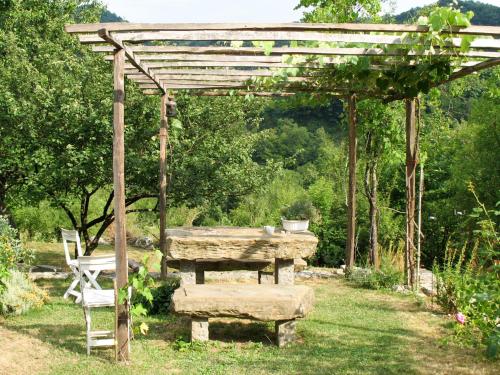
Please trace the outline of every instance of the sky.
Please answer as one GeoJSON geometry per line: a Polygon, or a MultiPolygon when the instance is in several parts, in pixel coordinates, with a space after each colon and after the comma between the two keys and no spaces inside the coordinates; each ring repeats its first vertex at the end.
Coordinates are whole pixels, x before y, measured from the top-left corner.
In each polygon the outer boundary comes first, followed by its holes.
{"type": "MultiPolygon", "coordinates": [[[[290,22],[299,21],[301,17],[301,11],[292,10],[300,0],[100,0],[107,5],[109,10],[130,22],[161,22],[165,23],[176,22],[290,22]]],[[[408,10],[413,7],[426,5],[435,2],[431,0],[391,0],[396,13],[408,10]]],[[[481,1],[495,5],[500,5],[500,0],[483,0],[481,1]]]]}

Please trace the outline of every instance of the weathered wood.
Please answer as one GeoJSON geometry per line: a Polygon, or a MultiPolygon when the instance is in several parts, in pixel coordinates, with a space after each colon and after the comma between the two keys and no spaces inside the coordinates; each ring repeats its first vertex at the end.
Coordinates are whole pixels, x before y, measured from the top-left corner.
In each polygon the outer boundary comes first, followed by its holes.
{"type": "MultiPolygon", "coordinates": [[[[129,47],[135,52],[155,54],[153,53],[163,53],[204,55],[209,54],[250,56],[267,55],[286,55],[299,56],[299,55],[336,56],[418,56],[430,54],[440,56],[454,56],[477,57],[491,58],[500,57],[500,53],[488,51],[470,51],[466,52],[442,50],[436,47],[434,52],[426,51],[409,51],[401,49],[397,50],[387,50],[379,48],[344,47],[334,48],[320,47],[316,48],[310,47],[275,47],[271,51],[267,51],[259,47],[223,47],[213,46],[205,47],[173,46],[138,45],[129,47]]],[[[96,45],[92,47],[93,52],[106,53],[113,52],[113,46],[96,45]]]]}
{"type": "MultiPolygon", "coordinates": [[[[70,33],[89,33],[96,32],[102,28],[106,28],[111,31],[161,31],[178,30],[190,31],[217,30],[252,30],[256,31],[260,30],[267,31],[277,30],[286,31],[340,31],[363,32],[428,32],[428,26],[401,24],[383,24],[343,23],[231,23],[130,23],[104,23],[82,24],[71,24],[65,26],[65,30],[70,33]]],[[[500,36],[500,27],[490,26],[470,26],[468,27],[455,27],[450,30],[454,33],[468,35],[485,35],[500,36]]],[[[442,32],[448,32],[448,29],[442,32]]]]}
{"type": "MultiPolygon", "coordinates": [[[[124,102],[125,94],[124,75],[125,51],[122,49],[117,49],[115,53],[114,66],[114,93],[113,116],[113,126],[114,130],[113,139],[113,177],[114,199],[114,214],[115,218],[114,222],[115,244],[116,268],[116,280],[118,289],[126,286],[128,282],[128,267],[126,241],[125,186],[125,173],[124,126],[124,102]]],[[[117,307],[117,330],[116,334],[118,361],[129,361],[129,312],[126,304],[119,304],[117,307]]]]}
{"type": "Polygon", "coordinates": [[[170,258],[184,260],[209,260],[213,259],[251,260],[258,260],[265,261],[276,258],[290,259],[297,258],[307,258],[314,254],[318,240],[312,233],[308,232],[282,234],[278,233],[271,235],[266,234],[262,229],[254,228],[220,227],[213,228],[194,227],[190,228],[167,229],[167,253],[170,258]]]}
{"type": "Polygon", "coordinates": [[[155,79],[154,74],[150,73],[148,68],[143,66],[140,60],[135,58],[135,56],[133,52],[128,46],[124,45],[121,39],[115,36],[111,36],[107,29],[100,29],[98,32],[99,37],[112,44],[115,48],[123,50],[130,64],[139,70],[153,82],[157,85],[160,90],[164,93],[166,92],[164,88],[159,81],[155,79]]]}
{"type": "Polygon", "coordinates": [[[412,287],[415,285],[415,245],[414,241],[415,231],[415,178],[416,171],[418,142],[417,138],[416,121],[416,98],[405,99],[406,111],[406,230],[405,253],[405,281],[407,286],[412,287]]]}
{"type": "Polygon", "coordinates": [[[345,264],[348,269],[354,266],[355,256],[355,241],[356,219],[356,161],[357,143],[356,128],[357,124],[356,105],[356,96],[353,94],[348,97],[349,143],[348,157],[349,159],[349,184],[347,200],[347,228],[346,255],[345,264]]]}
{"type": "Polygon", "coordinates": [[[168,120],[166,112],[166,108],[168,100],[168,95],[164,93],[161,97],[160,110],[160,128],[159,132],[160,146],[159,169],[159,195],[160,233],[159,239],[160,245],[160,251],[162,252],[161,271],[161,275],[164,280],[167,276],[167,252],[166,247],[167,209],[166,210],[167,180],[166,172],[167,166],[166,158],[167,150],[166,148],[168,139],[168,120]]]}
{"type": "MultiPolygon", "coordinates": [[[[408,45],[413,44],[413,41],[409,41],[407,34],[395,35],[390,35],[327,33],[321,32],[273,31],[237,31],[215,30],[203,30],[199,31],[176,31],[134,32],[118,32],[119,38],[123,41],[136,42],[159,41],[254,41],[307,41],[330,42],[357,43],[394,45],[408,45]]],[[[490,39],[481,39],[477,38],[471,42],[470,48],[500,48],[500,40],[490,39]]],[[[100,35],[90,34],[78,34],[81,43],[87,44],[102,43],[104,40],[100,35]]],[[[449,45],[455,47],[460,47],[462,40],[461,38],[450,38],[449,45]]]]}
{"type": "MultiPolygon", "coordinates": [[[[155,74],[159,76],[162,75],[188,75],[190,76],[201,75],[234,76],[271,76],[277,73],[278,69],[258,69],[251,70],[229,69],[177,69],[159,68],[155,70],[155,74]]],[[[138,71],[134,68],[131,68],[135,71],[129,70],[126,76],[143,76],[143,74],[138,71]]]]}
{"type": "Polygon", "coordinates": [[[416,277],[415,275],[416,283],[416,289],[419,290],[420,286],[420,273],[421,251],[421,241],[423,237],[422,224],[422,202],[424,186],[424,167],[422,162],[420,162],[419,190],[418,191],[418,214],[417,237],[417,242],[416,265],[416,277]]]}

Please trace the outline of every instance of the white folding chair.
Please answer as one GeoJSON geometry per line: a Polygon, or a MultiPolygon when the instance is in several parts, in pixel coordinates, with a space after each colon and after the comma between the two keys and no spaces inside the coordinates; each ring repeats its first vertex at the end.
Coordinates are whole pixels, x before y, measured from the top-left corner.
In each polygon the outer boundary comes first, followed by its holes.
{"type": "MultiPolygon", "coordinates": [[[[82,256],[83,255],[81,245],[79,234],[77,230],[71,230],[61,229],[61,232],[65,254],[67,264],[73,273],[73,280],[64,295],[65,299],[72,295],[76,297],[75,303],[79,303],[81,300],[81,293],[75,290],[80,281],[80,273],[78,267],[78,263],[77,259],[71,259],[70,252],[68,242],[72,242],[76,243],[77,255],[82,256]]],[[[96,279],[100,271],[93,272],[85,271],[85,277],[92,286],[97,289],[101,289],[96,279]]]]}
{"type": "MultiPolygon", "coordinates": [[[[116,268],[116,260],[114,256],[81,256],[77,258],[80,275],[80,284],[82,295],[82,303],[86,324],[87,346],[87,354],[90,355],[91,347],[115,346],[116,349],[115,331],[113,330],[92,330],[91,323],[91,309],[103,307],[115,307],[115,329],[116,331],[116,313],[117,297],[116,282],[113,289],[97,289],[93,288],[85,281],[84,276],[88,273],[100,272],[106,270],[114,271],[116,268]]],[[[128,306],[130,306],[131,292],[130,286],[128,292],[128,306]]],[[[129,334],[129,346],[130,344],[130,332],[129,334]]]]}

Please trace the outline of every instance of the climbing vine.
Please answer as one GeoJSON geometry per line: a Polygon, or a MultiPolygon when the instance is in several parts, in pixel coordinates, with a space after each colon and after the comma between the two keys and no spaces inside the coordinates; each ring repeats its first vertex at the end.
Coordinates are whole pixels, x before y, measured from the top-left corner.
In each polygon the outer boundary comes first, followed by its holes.
{"type": "MultiPolygon", "coordinates": [[[[427,32],[405,33],[401,36],[402,44],[394,45],[383,44],[371,46],[382,49],[389,55],[340,56],[329,58],[322,56],[283,56],[283,62],[295,67],[279,69],[272,77],[255,77],[248,81],[248,90],[278,91],[286,87],[294,91],[324,94],[351,91],[363,96],[378,97],[388,99],[398,97],[414,97],[421,93],[428,93],[430,89],[449,79],[455,69],[468,59],[466,55],[475,36],[461,35],[458,39],[455,32],[457,28],[468,27],[473,16],[472,12],[463,13],[450,7],[436,7],[428,15],[418,18],[417,24],[426,28],[427,32]],[[308,81],[298,80],[294,77],[308,77],[308,81]]],[[[289,46],[322,47],[330,48],[343,47],[364,47],[363,43],[327,42],[303,42],[291,41],[289,46]]],[[[254,46],[260,46],[265,49],[265,55],[272,53],[272,45],[253,42],[254,46]]]]}

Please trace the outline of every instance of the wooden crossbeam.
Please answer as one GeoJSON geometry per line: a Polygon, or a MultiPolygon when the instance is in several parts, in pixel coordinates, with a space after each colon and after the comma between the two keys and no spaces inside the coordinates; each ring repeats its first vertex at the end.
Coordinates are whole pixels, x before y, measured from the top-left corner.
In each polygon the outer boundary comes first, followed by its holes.
{"type": "MultiPolygon", "coordinates": [[[[203,75],[215,75],[224,77],[237,76],[271,76],[280,71],[278,70],[265,69],[253,70],[247,70],[225,69],[175,69],[159,68],[155,70],[155,74],[158,75],[188,75],[192,76],[203,75]]],[[[127,76],[142,76],[142,73],[135,69],[128,70],[127,76]]]]}
{"type": "MultiPolygon", "coordinates": [[[[92,24],[78,24],[66,25],[65,30],[70,33],[94,33],[103,28],[113,32],[138,31],[201,31],[208,30],[257,31],[262,30],[269,31],[309,31],[364,32],[428,32],[428,27],[418,25],[396,24],[330,23],[319,23],[315,24],[305,23],[248,23],[242,24],[220,23],[109,23],[97,23],[92,24]]],[[[500,27],[490,26],[471,26],[463,28],[455,27],[450,30],[454,33],[468,35],[483,35],[500,36],[500,27]]]]}
{"type": "MultiPolygon", "coordinates": [[[[409,52],[403,49],[395,50],[387,50],[380,48],[361,48],[357,47],[345,48],[323,48],[301,47],[277,47],[269,51],[269,55],[299,55],[340,56],[408,56],[429,54],[426,52],[409,52]]],[[[208,54],[233,55],[254,56],[265,55],[266,51],[262,48],[254,47],[205,47],[173,46],[130,45],[131,50],[137,53],[146,53],[151,54],[162,53],[183,54],[204,55],[208,54]]],[[[500,57],[500,52],[482,51],[470,51],[463,53],[459,51],[443,51],[436,48],[433,55],[446,56],[455,56],[474,57],[491,58],[500,57]]],[[[112,46],[96,45],[92,47],[93,52],[106,53],[112,53],[114,48],[112,46]]]]}
{"type": "Polygon", "coordinates": [[[148,68],[141,65],[141,61],[135,58],[134,52],[130,50],[128,46],[124,45],[120,38],[113,36],[105,29],[98,30],[98,35],[104,40],[110,43],[118,49],[123,49],[128,60],[130,64],[140,71],[151,80],[164,94],[166,92],[164,87],[162,85],[154,76],[154,74],[150,73],[148,68]]]}
{"type": "MultiPolygon", "coordinates": [[[[202,31],[186,31],[124,32],[118,34],[122,41],[136,42],[159,41],[164,41],[168,40],[173,41],[306,41],[329,42],[358,43],[374,44],[397,45],[406,45],[411,44],[407,36],[399,35],[348,34],[316,32],[276,31],[236,31],[204,30],[202,31]]],[[[500,48],[500,40],[492,39],[476,39],[471,42],[470,48],[500,48]]],[[[99,35],[91,34],[78,34],[81,43],[88,44],[101,43],[104,41],[99,35]]],[[[460,47],[461,43],[461,38],[451,38],[451,46],[456,47],[460,47]]]]}

